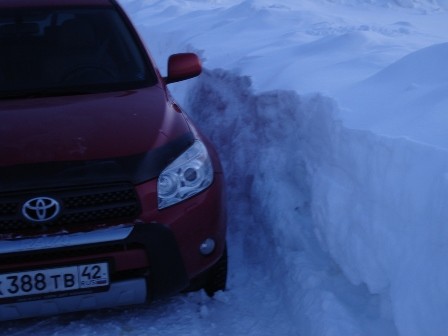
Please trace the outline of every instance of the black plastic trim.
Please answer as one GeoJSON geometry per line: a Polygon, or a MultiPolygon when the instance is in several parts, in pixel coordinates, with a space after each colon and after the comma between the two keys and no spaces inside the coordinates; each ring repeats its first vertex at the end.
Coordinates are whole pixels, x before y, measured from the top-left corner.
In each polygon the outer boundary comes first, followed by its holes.
{"type": "Polygon", "coordinates": [[[179,292],[184,289],[189,285],[189,279],[179,250],[174,235],[171,230],[162,224],[156,223],[144,224],[136,225],[130,236],[125,241],[129,243],[140,243],[144,246],[150,262],[149,293],[151,299],[155,299],[179,292]]]}

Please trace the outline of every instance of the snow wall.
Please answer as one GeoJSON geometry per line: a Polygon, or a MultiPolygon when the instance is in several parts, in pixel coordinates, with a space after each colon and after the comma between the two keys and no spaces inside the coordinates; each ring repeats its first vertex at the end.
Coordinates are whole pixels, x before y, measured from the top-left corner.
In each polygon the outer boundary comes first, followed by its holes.
{"type": "Polygon", "coordinates": [[[444,335],[448,327],[448,313],[446,305],[448,297],[447,226],[448,210],[448,152],[400,138],[386,138],[364,131],[347,129],[337,120],[338,108],[332,100],[319,95],[301,96],[291,91],[275,91],[256,94],[252,91],[250,79],[221,70],[205,71],[187,91],[187,110],[217,146],[226,171],[229,199],[229,233],[232,239],[240,240],[241,250],[263,266],[286,304],[290,306],[291,318],[296,320],[303,335],[382,335],[386,327],[391,333],[405,336],[422,335],[444,335]]]}
{"type": "Polygon", "coordinates": [[[444,9],[448,9],[448,0],[325,0],[332,3],[336,3],[346,5],[351,5],[356,6],[364,4],[368,4],[376,6],[382,6],[386,7],[393,6],[397,6],[407,8],[432,9],[437,9],[435,10],[444,9]]]}

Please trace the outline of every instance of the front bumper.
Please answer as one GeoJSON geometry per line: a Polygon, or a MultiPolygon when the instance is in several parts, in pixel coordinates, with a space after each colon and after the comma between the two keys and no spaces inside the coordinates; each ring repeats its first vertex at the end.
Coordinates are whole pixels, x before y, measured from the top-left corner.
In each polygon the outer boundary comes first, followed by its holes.
{"type": "Polygon", "coordinates": [[[189,280],[173,233],[166,226],[156,223],[139,223],[141,224],[122,225],[89,232],[64,235],[33,238],[11,241],[0,241],[1,264],[0,271],[4,273],[19,269],[48,268],[69,264],[92,262],[99,260],[109,260],[111,285],[106,292],[70,292],[55,296],[36,296],[13,301],[0,302],[0,320],[8,320],[103,308],[124,305],[140,304],[150,300],[180,291],[188,286],[189,280]]]}
{"type": "Polygon", "coordinates": [[[0,239],[0,274],[25,271],[101,262],[107,261],[109,265],[110,288],[102,292],[90,291],[58,293],[57,297],[49,295],[43,296],[23,297],[18,300],[10,300],[0,299],[0,320],[7,320],[34,317],[86,310],[92,310],[123,305],[138,304],[179,292],[187,288],[193,280],[205,272],[219,260],[225,249],[226,219],[222,176],[218,174],[213,185],[202,193],[175,206],[159,211],[157,209],[156,181],[150,181],[136,188],[140,201],[145,205],[139,217],[131,223],[97,226],[83,232],[74,232],[56,233],[45,236],[40,235],[21,239],[0,239]],[[214,252],[206,256],[200,253],[201,243],[210,237],[217,243],[214,252]]]}

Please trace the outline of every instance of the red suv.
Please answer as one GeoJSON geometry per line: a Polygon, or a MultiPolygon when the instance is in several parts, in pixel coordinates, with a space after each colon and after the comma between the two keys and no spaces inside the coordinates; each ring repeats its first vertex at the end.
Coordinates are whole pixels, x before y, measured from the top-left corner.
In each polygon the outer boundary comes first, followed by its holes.
{"type": "Polygon", "coordinates": [[[0,319],[5,320],[141,303],[184,290],[204,288],[209,295],[225,288],[227,268],[225,212],[222,169],[215,150],[171,97],[165,85],[200,75],[201,66],[197,56],[189,53],[173,55],[169,58],[167,76],[162,78],[132,24],[115,0],[1,0],[0,5],[0,163],[0,319]]]}

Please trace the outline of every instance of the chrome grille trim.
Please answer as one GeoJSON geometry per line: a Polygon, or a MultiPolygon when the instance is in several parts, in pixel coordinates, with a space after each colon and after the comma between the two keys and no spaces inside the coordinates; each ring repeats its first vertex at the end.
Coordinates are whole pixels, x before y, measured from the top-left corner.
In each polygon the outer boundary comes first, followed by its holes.
{"type": "Polygon", "coordinates": [[[68,234],[60,234],[39,237],[35,238],[11,239],[5,240],[0,240],[0,254],[6,254],[58,248],[84,245],[89,244],[101,243],[118,241],[128,238],[133,229],[133,225],[118,225],[120,226],[110,227],[93,231],[68,234]]]}

